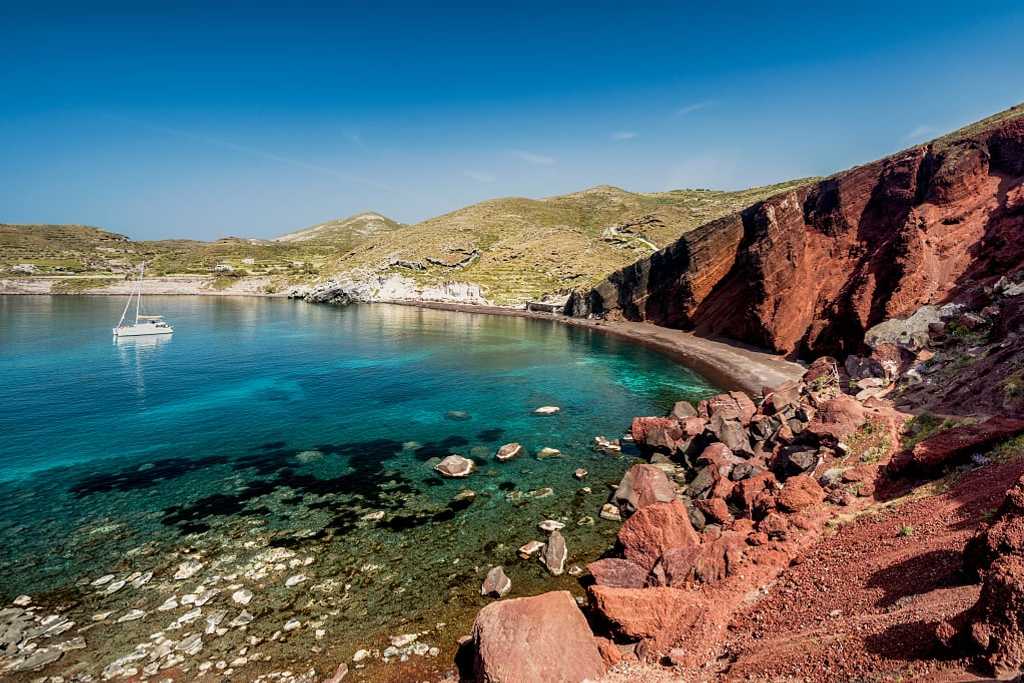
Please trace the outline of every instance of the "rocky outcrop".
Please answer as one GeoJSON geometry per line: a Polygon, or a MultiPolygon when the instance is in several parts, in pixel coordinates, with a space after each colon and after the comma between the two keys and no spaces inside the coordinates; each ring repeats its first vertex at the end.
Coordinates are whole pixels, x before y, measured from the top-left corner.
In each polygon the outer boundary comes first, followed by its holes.
{"type": "Polygon", "coordinates": [[[589,292],[572,295],[566,306],[567,314],[650,321],[663,326],[691,329],[702,335],[721,335],[792,355],[844,354],[860,350],[866,330],[885,319],[907,316],[924,304],[943,302],[971,280],[993,280],[1024,262],[1024,200],[1024,132],[1024,108],[994,122],[845,171],[817,183],[781,194],[685,234],[675,243],[612,275],[589,292]]]}
{"type": "Polygon", "coordinates": [[[438,285],[420,286],[412,280],[399,274],[382,274],[353,272],[344,277],[323,282],[313,286],[296,287],[287,294],[291,298],[299,298],[312,303],[327,303],[339,305],[346,305],[359,303],[424,302],[490,305],[479,285],[460,282],[450,282],[438,285]]]}
{"type": "Polygon", "coordinates": [[[568,591],[558,591],[527,598],[503,600],[484,607],[477,615],[473,628],[473,641],[475,648],[474,676],[479,683],[521,683],[525,681],[569,683],[579,683],[588,679],[595,680],[604,674],[605,666],[587,622],[568,591]]]}
{"type": "Polygon", "coordinates": [[[923,440],[912,448],[898,455],[889,466],[893,472],[912,472],[920,474],[937,474],[947,465],[953,464],[958,460],[985,451],[994,444],[1015,436],[1024,432],[1024,420],[1002,417],[993,417],[979,423],[963,425],[945,430],[923,440]]]}
{"type": "Polygon", "coordinates": [[[940,624],[935,634],[947,646],[964,648],[978,658],[985,669],[990,670],[999,680],[1017,680],[1024,671],[1024,477],[1009,489],[996,518],[991,525],[981,531],[965,548],[964,559],[966,567],[981,578],[981,590],[976,604],[960,617],[940,624]]]}
{"type": "Polygon", "coordinates": [[[621,481],[612,498],[612,502],[617,505],[622,513],[631,514],[644,506],[659,502],[671,502],[675,496],[675,487],[662,470],[652,465],[646,464],[637,464],[630,468],[621,481]]]}

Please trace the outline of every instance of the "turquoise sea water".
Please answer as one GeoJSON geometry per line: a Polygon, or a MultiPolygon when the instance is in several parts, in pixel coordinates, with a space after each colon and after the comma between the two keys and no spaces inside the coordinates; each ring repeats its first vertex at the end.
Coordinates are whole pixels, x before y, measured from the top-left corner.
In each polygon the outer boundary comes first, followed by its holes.
{"type": "MultiPolygon", "coordinates": [[[[278,547],[311,559],[305,574],[327,588],[317,610],[334,613],[324,627],[343,644],[352,627],[386,629],[416,613],[455,600],[473,608],[481,570],[503,562],[518,587],[537,585],[549,579],[536,562],[516,564],[515,548],[538,535],[536,522],[548,517],[565,520],[572,558],[582,561],[608,543],[615,526],[575,522],[596,513],[628,462],[592,451],[595,434],[618,437],[636,414],[663,414],[680,398],[696,399],[715,392],[705,381],[662,355],[596,333],[543,321],[380,305],[343,308],[256,298],[149,297],[147,307],[166,316],[176,329],[172,336],[113,341],[110,329],[120,314],[120,297],[0,297],[0,597],[6,601],[21,593],[79,599],[82,610],[118,609],[128,596],[81,596],[85,580],[110,572],[153,571],[152,598],[135,597],[140,609],[151,609],[174,591],[173,568],[185,555],[203,557],[225,574],[242,576],[255,553],[278,547]],[[466,480],[440,479],[430,466],[450,452],[474,458],[479,470],[466,480]],[[496,463],[493,452],[510,440],[524,444],[525,455],[507,463],[496,463]],[[561,449],[562,458],[538,460],[532,454],[545,445],[561,449]],[[544,404],[563,408],[555,417],[536,417],[531,411],[544,404]],[[468,487],[478,494],[472,504],[454,497],[468,487]],[[572,478],[578,466],[591,471],[585,483],[572,478]],[[346,584],[343,597],[332,595],[338,584],[346,584]]],[[[266,615],[300,608],[270,587],[264,595],[266,615]]],[[[123,644],[110,637],[110,657],[123,644]]]]}

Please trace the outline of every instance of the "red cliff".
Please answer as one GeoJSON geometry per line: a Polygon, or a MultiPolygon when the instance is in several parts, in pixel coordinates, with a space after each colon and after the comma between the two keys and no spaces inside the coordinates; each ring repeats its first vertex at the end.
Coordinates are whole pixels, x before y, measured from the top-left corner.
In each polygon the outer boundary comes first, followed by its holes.
{"type": "Polygon", "coordinates": [[[885,319],[909,315],[921,305],[949,300],[971,283],[983,283],[1024,265],[1024,106],[1019,106],[928,144],[918,146],[766,200],[686,234],[675,243],[608,277],[590,292],[570,298],[567,313],[649,321],[663,326],[695,330],[700,335],[728,337],[795,356],[850,353],[861,347],[865,330],[885,319]]]}

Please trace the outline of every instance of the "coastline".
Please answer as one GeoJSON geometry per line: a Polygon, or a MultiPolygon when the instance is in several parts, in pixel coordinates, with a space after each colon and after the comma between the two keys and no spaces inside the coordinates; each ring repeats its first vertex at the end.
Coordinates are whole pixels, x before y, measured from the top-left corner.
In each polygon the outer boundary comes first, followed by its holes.
{"type": "MultiPolygon", "coordinates": [[[[805,371],[803,367],[782,357],[729,340],[704,338],[685,331],[661,327],[648,323],[584,319],[507,307],[417,300],[393,300],[374,303],[478,314],[520,317],[550,321],[597,331],[650,348],[674,358],[725,390],[740,390],[752,395],[759,395],[765,387],[774,388],[786,382],[799,379],[805,371]]],[[[282,299],[287,293],[268,293],[263,289],[270,281],[266,278],[245,278],[225,289],[214,289],[208,286],[214,278],[198,276],[167,276],[145,280],[143,294],[166,296],[250,296],[282,299]]],[[[130,290],[129,281],[115,283],[98,290],[76,293],[54,292],[48,291],[55,281],[86,278],[23,278],[0,280],[0,294],[70,296],[92,295],[105,296],[127,295],[130,290]]]]}
{"type": "Polygon", "coordinates": [[[554,322],[594,330],[656,350],[674,358],[724,390],[740,390],[753,395],[760,394],[764,387],[775,388],[788,381],[800,379],[805,371],[804,367],[779,356],[730,341],[702,338],[688,332],[639,322],[594,320],[502,307],[436,302],[394,301],[387,304],[460,312],[521,317],[554,322]]]}

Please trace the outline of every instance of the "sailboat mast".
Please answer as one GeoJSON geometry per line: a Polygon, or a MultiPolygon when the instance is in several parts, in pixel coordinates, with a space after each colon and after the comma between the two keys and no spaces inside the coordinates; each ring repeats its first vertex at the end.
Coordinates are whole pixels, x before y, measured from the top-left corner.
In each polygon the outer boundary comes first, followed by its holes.
{"type": "Polygon", "coordinates": [[[140,266],[140,278],[137,287],[136,301],[136,305],[135,324],[138,325],[139,319],[139,310],[141,301],[141,297],[142,281],[144,274],[144,261],[140,266]]]}

